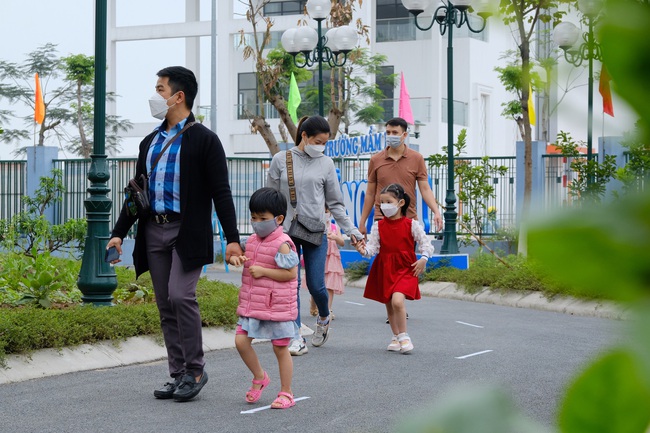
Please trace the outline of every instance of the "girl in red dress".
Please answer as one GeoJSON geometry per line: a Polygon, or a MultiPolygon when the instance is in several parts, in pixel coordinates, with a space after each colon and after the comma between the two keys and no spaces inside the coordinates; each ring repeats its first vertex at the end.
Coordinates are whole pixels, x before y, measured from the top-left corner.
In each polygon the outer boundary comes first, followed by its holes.
{"type": "Polygon", "coordinates": [[[422,227],[418,222],[404,216],[410,203],[410,199],[400,184],[390,184],[380,192],[380,208],[384,218],[374,223],[367,245],[357,244],[357,250],[366,257],[377,255],[370,270],[363,297],[385,304],[393,337],[386,350],[408,354],[413,350],[414,346],[407,332],[406,310],[404,300],[416,300],[421,298],[419,287],[418,276],[425,271],[428,258],[433,254],[434,249],[422,227]],[[415,248],[416,241],[421,255],[420,259],[416,259],[415,248]]]}

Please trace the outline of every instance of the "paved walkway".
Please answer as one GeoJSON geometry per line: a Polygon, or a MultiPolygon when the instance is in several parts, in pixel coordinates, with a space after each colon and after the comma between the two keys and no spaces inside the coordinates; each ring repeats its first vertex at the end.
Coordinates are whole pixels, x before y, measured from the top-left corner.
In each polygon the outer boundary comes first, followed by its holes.
{"type": "MultiPolygon", "coordinates": [[[[42,350],[26,355],[8,355],[6,369],[0,368],[0,384],[14,382],[80,371],[109,368],[160,360],[166,358],[166,352],[160,338],[148,337],[132,337],[122,342],[109,341],[91,345],[82,345],[71,348],[42,350]]],[[[469,294],[457,288],[455,283],[424,282],[420,286],[423,296],[488,303],[507,306],[559,312],[573,315],[597,317],[620,320],[626,317],[626,311],[611,303],[578,300],[574,298],[558,296],[550,300],[537,292],[502,292],[485,289],[477,293],[469,294]]],[[[204,328],[203,333],[204,350],[209,351],[234,347],[234,332],[217,328],[204,328]]],[[[230,272],[225,272],[223,265],[214,265],[205,272],[208,278],[238,284],[241,278],[240,270],[230,267],[230,272]]],[[[357,281],[347,282],[346,287],[364,288],[366,278],[357,281]]]]}

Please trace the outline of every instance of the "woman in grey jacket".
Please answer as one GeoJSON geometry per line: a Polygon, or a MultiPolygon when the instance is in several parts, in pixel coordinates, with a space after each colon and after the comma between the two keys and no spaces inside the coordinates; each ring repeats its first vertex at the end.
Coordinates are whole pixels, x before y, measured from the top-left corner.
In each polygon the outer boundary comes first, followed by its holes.
{"type": "MultiPolygon", "coordinates": [[[[288,207],[287,216],[284,221],[284,232],[288,231],[295,214],[323,220],[325,229],[330,225],[326,220],[325,209],[326,203],[337,223],[351,238],[353,244],[364,238],[347,215],[334,163],[329,157],[324,155],[325,146],[330,136],[330,128],[327,120],[320,116],[302,117],[297,128],[296,146],[289,151],[292,155],[294,178],[297,200],[296,210],[290,204],[287,170],[287,152],[279,152],[272,158],[266,185],[282,192],[287,199],[288,207]]],[[[312,338],[312,345],[317,347],[323,345],[328,338],[330,315],[328,307],[328,295],[325,285],[324,274],[327,249],[326,230],[322,233],[324,239],[319,247],[293,239],[298,249],[298,253],[302,252],[308,289],[318,308],[318,315],[315,332],[312,338]]],[[[298,336],[290,345],[291,355],[301,355],[308,352],[302,337],[298,336]]],[[[297,326],[301,327],[300,312],[300,299],[298,295],[298,309],[297,326]]],[[[298,290],[300,292],[300,276],[298,290]]]]}

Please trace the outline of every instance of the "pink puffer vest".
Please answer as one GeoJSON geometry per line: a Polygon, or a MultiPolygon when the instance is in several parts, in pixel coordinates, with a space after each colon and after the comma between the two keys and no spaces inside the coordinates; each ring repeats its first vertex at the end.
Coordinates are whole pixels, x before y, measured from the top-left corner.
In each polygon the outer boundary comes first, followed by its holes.
{"type": "Polygon", "coordinates": [[[249,258],[244,264],[242,279],[242,285],[239,295],[239,305],[236,312],[238,316],[281,322],[295,320],[298,314],[297,305],[297,278],[290,281],[281,282],[265,277],[255,279],[250,274],[249,268],[254,264],[268,268],[276,268],[275,255],[283,243],[288,243],[294,253],[297,249],[289,236],[283,233],[282,225],[272,233],[262,240],[254,234],[247,240],[245,256],[249,258]]]}

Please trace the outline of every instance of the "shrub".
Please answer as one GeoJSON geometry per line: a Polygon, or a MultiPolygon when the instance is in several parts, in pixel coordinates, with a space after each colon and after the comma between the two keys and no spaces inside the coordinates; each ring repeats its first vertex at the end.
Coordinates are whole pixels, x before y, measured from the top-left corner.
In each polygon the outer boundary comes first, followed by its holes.
{"type": "Polygon", "coordinates": [[[344,271],[346,278],[350,281],[356,281],[362,278],[367,275],[370,265],[369,261],[358,261],[349,264],[344,271]]]}
{"type": "MultiPolygon", "coordinates": [[[[5,305],[0,316],[0,366],[4,365],[6,354],[23,353],[46,348],[59,348],[104,340],[120,340],[139,335],[160,335],[160,318],[153,298],[150,279],[146,273],[136,281],[134,271],[117,266],[118,290],[123,293],[128,292],[130,287],[136,286],[149,294],[136,300],[117,297],[116,305],[112,307],[99,307],[69,303],[66,307],[45,309],[32,305],[28,305],[12,308],[5,305]]],[[[204,326],[221,326],[232,329],[237,321],[236,310],[238,299],[238,288],[234,285],[201,278],[197,287],[197,297],[204,326]]]]}

